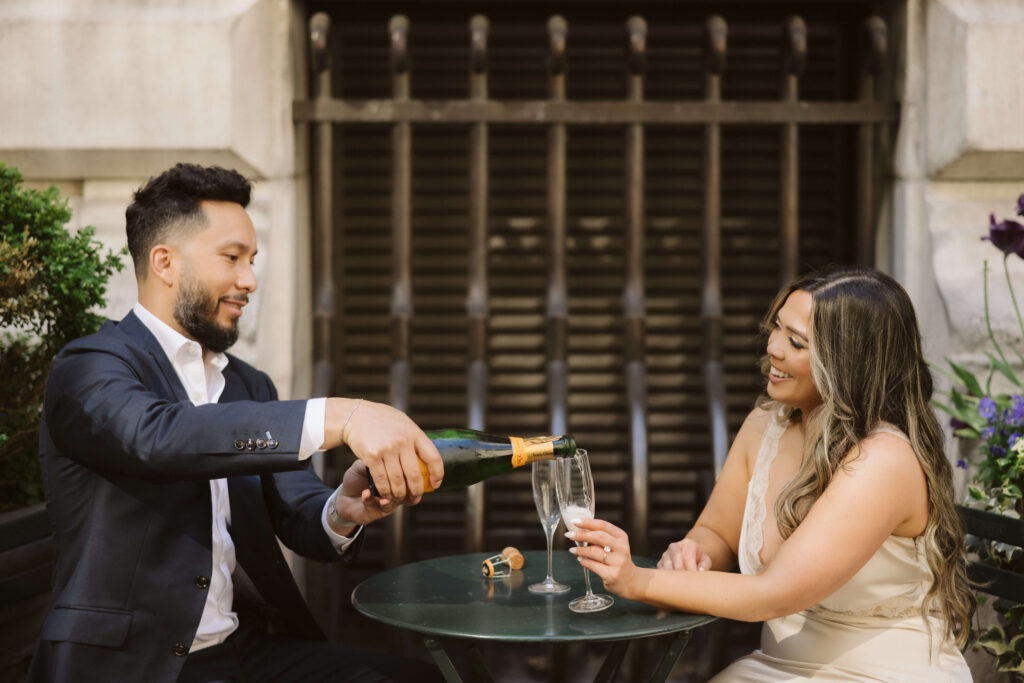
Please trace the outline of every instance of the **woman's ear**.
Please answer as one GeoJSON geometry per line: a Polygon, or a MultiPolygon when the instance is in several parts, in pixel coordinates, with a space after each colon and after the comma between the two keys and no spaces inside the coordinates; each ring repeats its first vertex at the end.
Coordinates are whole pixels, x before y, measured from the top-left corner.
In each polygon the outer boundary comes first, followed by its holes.
{"type": "Polygon", "coordinates": [[[151,274],[169,287],[174,286],[177,278],[177,255],[176,251],[173,247],[163,244],[158,244],[151,249],[149,256],[149,267],[151,274]]]}

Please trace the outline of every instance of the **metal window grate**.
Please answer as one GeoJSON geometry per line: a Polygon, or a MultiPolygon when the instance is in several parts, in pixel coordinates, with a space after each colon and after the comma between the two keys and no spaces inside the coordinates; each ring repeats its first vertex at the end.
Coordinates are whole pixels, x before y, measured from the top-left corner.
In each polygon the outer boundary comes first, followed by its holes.
{"type": "MultiPolygon", "coordinates": [[[[760,389],[755,334],[760,317],[781,280],[819,264],[870,259],[879,158],[874,132],[895,121],[896,104],[874,97],[884,58],[884,23],[868,17],[868,3],[732,6],[728,22],[708,19],[701,7],[630,3],[646,20],[630,19],[613,4],[566,4],[563,21],[549,20],[550,4],[488,5],[489,21],[464,14],[457,4],[402,5],[407,15],[395,20],[396,4],[346,4],[344,13],[331,3],[313,21],[314,99],[294,103],[294,118],[313,127],[317,389],[394,403],[426,428],[465,425],[507,434],[572,433],[591,453],[596,472],[599,514],[631,530],[636,546],[650,555],[685,533],[702,505],[709,476],[760,389]],[[723,72],[716,76],[713,30],[727,30],[723,72]],[[787,53],[800,76],[786,77],[787,53]]],[[[439,493],[392,521],[386,540],[370,538],[351,583],[382,564],[510,544],[542,548],[527,472],[515,472],[470,492],[439,493]]]]}

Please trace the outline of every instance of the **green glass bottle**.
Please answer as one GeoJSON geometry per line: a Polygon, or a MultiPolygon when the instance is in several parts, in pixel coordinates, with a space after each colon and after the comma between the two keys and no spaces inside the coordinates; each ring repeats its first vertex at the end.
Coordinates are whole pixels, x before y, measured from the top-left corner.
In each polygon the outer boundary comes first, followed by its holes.
{"type": "MultiPolygon", "coordinates": [[[[446,490],[466,487],[490,477],[535,461],[575,455],[577,448],[574,438],[570,436],[542,436],[525,438],[490,434],[468,429],[443,429],[425,432],[439,450],[444,466],[444,479],[438,490],[446,490]]],[[[420,465],[422,472],[425,492],[432,491],[426,466],[421,460],[420,465]]],[[[374,496],[380,495],[368,473],[370,491],[374,496]]]]}

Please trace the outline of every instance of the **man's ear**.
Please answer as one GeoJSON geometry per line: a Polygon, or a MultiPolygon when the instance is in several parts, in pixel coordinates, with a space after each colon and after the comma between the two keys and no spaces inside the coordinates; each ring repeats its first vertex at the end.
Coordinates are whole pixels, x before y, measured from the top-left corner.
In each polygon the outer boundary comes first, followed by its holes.
{"type": "Polygon", "coordinates": [[[158,244],[151,249],[149,256],[149,266],[150,274],[157,278],[168,287],[172,287],[176,281],[177,277],[177,252],[173,247],[163,244],[158,244]]]}

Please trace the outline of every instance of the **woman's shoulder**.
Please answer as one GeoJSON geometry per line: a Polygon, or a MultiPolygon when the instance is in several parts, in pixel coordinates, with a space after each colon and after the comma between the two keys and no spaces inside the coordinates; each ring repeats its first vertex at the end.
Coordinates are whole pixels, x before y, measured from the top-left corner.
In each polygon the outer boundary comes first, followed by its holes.
{"type": "Polygon", "coordinates": [[[736,436],[735,443],[742,446],[747,452],[756,452],[760,443],[766,432],[770,427],[779,423],[778,411],[770,405],[766,406],[757,405],[749,412],[736,436]]]}
{"type": "Polygon", "coordinates": [[[917,481],[924,473],[917,455],[905,434],[897,428],[887,425],[874,430],[854,446],[844,459],[843,463],[846,468],[861,469],[865,468],[878,469],[895,478],[909,478],[917,481]]]}

